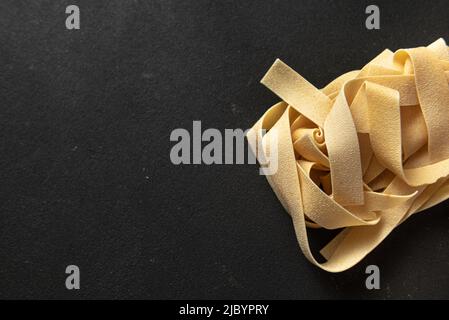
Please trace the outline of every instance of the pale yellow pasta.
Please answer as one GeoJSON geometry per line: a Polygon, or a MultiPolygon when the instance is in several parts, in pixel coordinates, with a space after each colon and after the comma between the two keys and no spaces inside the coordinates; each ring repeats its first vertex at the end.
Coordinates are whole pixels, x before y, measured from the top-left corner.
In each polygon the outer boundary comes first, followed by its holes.
{"type": "Polygon", "coordinates": [[[249,138],[262,139],[262,157],[267,151],[268,141],[276,137],[278,145],[278,170],[267,178],[277,196],[292,219],[299,244],[306,257],[314,264],[327,271],[338,272],[346,270],[356,264],[378,245],[395,228],[413,214],[449,198],[449,50],[442,38],[426,47],[399,50],[394,53],[389,50],[384,51],[360,70],[348,72],[333,81],[320,91],[280,60],[276,60],[261,82],[283,100],[267,111],[248,133],[249,138]],[[310,250],[307,234],[307,227],[319,227],[343,230],[320,251],[327,262],[319,263],[310,250]],[[267,134],[261,135],[261,129],[265,130],[267,134]]]}

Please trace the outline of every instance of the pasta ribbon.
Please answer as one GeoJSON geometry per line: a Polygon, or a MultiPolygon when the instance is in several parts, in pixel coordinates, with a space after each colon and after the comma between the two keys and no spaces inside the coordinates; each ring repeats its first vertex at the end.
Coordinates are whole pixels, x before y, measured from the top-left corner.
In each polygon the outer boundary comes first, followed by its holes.
{"type": "Polygon", "coordinates": [[[354,266],[386,238],[391,231],[412,215],[449,198],[449,50],[443,38],[427,46],[395,51],[385,50],[361,69],[343,74],[322,89],[318,89],[280,60],[276,60],[261,82],[283,100],[269,108],[248,133],[248,137],[263,140],[258,146],[263,150],[254,150],[255,154],[267,155],[271,139],[277,138],[278,169],[274,174],[266,176],[275,193],[292,219],[298,242],[303,253],[313,264],[329,272],[341,272],[354,266]],[[310,249],[306,228],[342,229],[320,252],[325,259],[323,263],[317,261],[310,249]]]}

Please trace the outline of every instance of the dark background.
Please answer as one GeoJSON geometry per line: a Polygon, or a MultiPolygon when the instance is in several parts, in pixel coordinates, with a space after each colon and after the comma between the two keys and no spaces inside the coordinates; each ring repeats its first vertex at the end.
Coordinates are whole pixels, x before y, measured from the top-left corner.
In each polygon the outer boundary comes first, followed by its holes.
{"type": "Polygon", "coordinates": [[[320,88],[343,72],[359,68],[383,50],[426,45],[441,37],[449,38],[448,1],[375,1],[381,11],[381,30],[365,30],[365,9],[369,1],[234,1],[110,0],[30,1],[1,0],[0,9],[0,298],[252,298],[449,298],[449,219],[446,202],[412,218],[398,228],[373,252],[352,270],[338,274],[326,273],[311,265],[299,251],[290,219],[255,165],[171,165],[169,133],[178,126],[191,130],[192,120],[201,120],[204,128],[248,128],[278,99],[258,82],[275,59],[279,57],[320,88]],[[365,267],[370,264],[379,265],[381,272],[381,290],[368,291],[365,287],[365,267]],[[65,30],[65,6],[77,4],[81,11],[81,30],[65,30]],[[81,268],[81,291],[65,289],[65,269],[71,263],[81,268]]]}

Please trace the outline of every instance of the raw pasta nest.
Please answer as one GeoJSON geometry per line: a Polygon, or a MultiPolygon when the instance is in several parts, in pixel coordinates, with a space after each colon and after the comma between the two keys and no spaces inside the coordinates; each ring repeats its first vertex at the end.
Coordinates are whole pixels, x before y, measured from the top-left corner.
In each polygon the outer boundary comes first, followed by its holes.
{"type": "Polygon", "coordinates": [[[435,205],[449,197],[449,52],[444,40],[440,39],[428,46],[395,51],[385,50],[360,70],[348,72],[339,77],[322,89],[316,88],[280,60],[276,60],[261,82],[283,100],[267,110],[248,133],[248,137],[261,141],[261,150],[253,150],[268,158],[268,147],[274,140],[277,144],[278,170],[267,178],[280,201],[292,218],[299,245],[307,258],[314,264],[327,271],[338,272],[351,268],[382,242],[391,231],[413,214],[435,205]],[[307,227],[343,230],[319,252],[327,260],[322,264],[315,259],[310,249],[307,234],[307,227]]]}

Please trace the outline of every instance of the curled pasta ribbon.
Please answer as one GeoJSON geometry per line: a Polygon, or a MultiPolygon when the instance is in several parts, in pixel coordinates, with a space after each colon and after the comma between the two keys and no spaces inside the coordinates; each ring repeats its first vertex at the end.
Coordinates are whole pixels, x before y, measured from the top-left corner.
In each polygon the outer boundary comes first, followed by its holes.
{"type": "Polygon", "coordinates": [[[271,139],[277,138],[278,171],[266,177],[277,196],[292,219],[299,244],[305,256],[315,265],[329,272],[341,272],[355,265],[386,238],[391,231],[412,215],[449,198],[449,52],[444,40],[440,39],[426,47],[399,50],[394,53],[387,49],[362,68],[342,75],[322,89],[318,89],[281,61],[276,60],[261,82],[283,100],[268,110],[248,133],[248,137],[262,140],[254,154],[267,155],[271,139]],[[322,263],[317,261],[311,251],[307,235],[307,228],[342,229],[320,252],[326,261],[322,263]]]}

